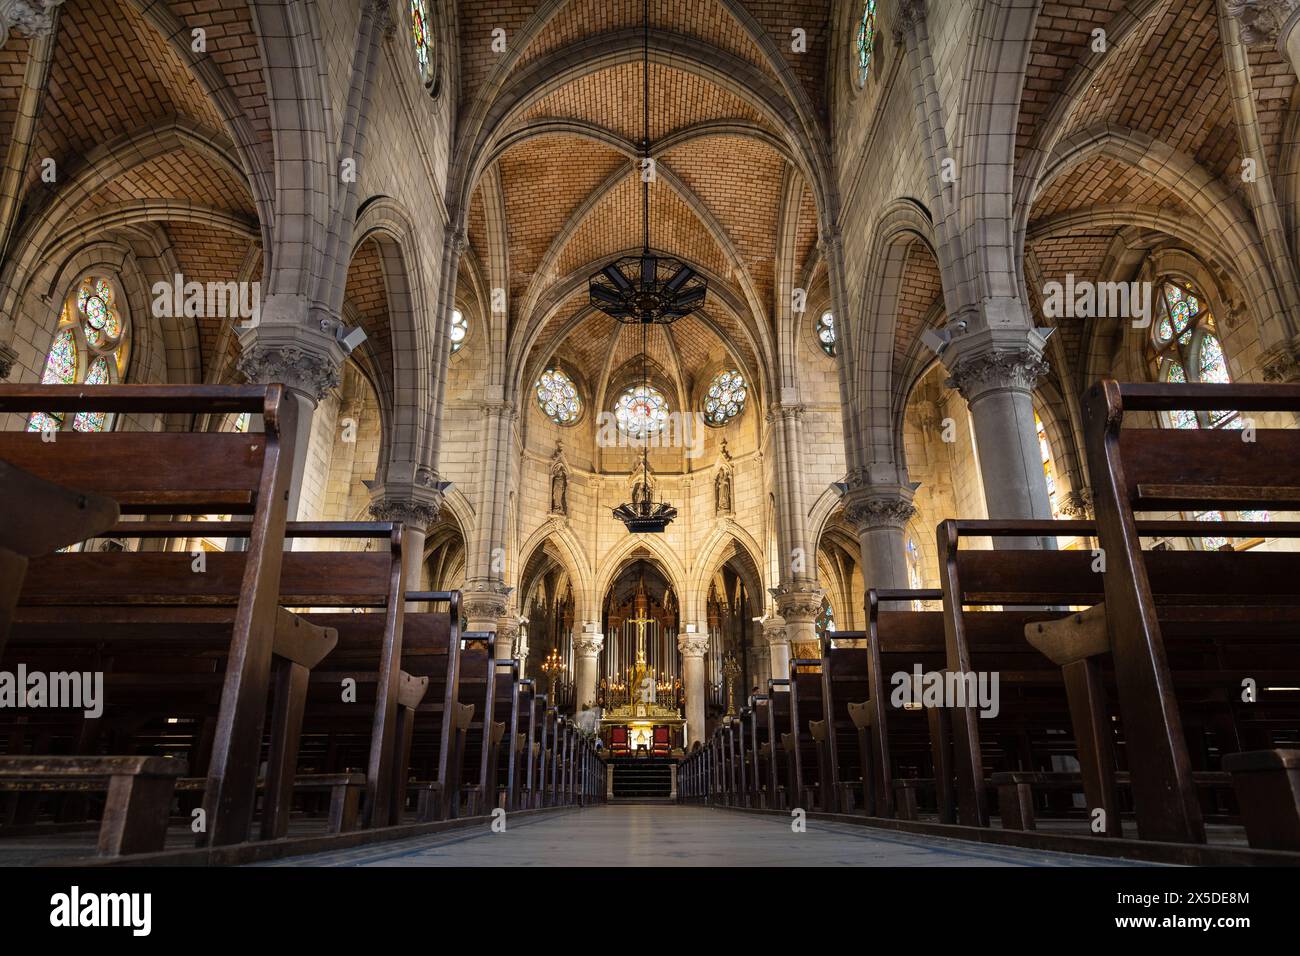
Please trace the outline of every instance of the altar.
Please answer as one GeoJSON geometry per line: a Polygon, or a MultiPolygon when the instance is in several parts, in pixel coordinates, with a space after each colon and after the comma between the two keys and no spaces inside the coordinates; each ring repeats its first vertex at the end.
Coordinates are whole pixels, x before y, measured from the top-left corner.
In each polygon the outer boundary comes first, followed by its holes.
{"type": "Polygon", "coordinates": [[[636,626],[636,645],[635,662],[620,679],[602,680],[600,688],[604,706],[601,721],[602,737],[606,738],[613,756],[641,754],[665,756],[675,747],[681,747],[685,723],[682,713],[682,688],[680,679],[661,674],[646,663],[646,625],[653,621],[645,615],[643,604],[640,614],[627,622],[636,626]]]}

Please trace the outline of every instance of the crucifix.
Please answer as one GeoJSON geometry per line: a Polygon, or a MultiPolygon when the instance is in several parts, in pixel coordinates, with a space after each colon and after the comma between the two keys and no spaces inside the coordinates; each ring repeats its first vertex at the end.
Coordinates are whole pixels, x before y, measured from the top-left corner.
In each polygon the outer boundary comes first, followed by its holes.
{"type": "Polygon", "coordinates": [[[638,666],[646,664],[645,642],[645,635],[646,625],[653,622],[654,619],[642,616],[635,618],[629,619],[629,623],[634,623],[637,627],[636,640],[636,655],[635,662],[638,666]]]}

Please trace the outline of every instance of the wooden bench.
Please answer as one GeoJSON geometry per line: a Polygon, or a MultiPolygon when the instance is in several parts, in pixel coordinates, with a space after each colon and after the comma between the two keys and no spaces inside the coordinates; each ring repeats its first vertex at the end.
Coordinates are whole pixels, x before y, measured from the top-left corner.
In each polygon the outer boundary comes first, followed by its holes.
{"type": "MultiPolygon", "coordinates": [[[[1188,754],[1153,588],[1152,551],[1143,549],[1135,515],[1146,512],[1252,509],[1295,510],[1300,507],[1300,430],[1252,428],[1249,442],[1241,430],[1128,427],[1173,410],[1300,413],[1300,385],[1221,385],[1123,384],[1104,379],[1087,392],[1084,403],[1085,435],[1100,545],[1107,556],[1104,599],[1120,706],[1128,732],[1139,828],[1144,838],[1203,843],[1205,834],[1188,754]]],[[[1235,593],[1262,609],[1295,604],[1300,594],[1300,558],[1292,552],[1250,556],[1250,562],[1227,564],[1221,558],[1248,556],[1196,552],[1184,568],[1196,590],[1207,584],[1221,585],[1219,594],[1235,593]]],[[[1258,534],[1266,529],[1248,524],[1217,528],[1227,536],[1258,534]]]]}
{"type": "MultiPolygon", "coordinates": [[[[96,411],[115,415],[204,416],[251,414],[261,416],[265,431],[255,434],[169,431],[61,432],[48,443],[39,432],[13,431],[0,433],[0,458],[42,480],[114,500],[123,515],[237,514],[250,516],[250,546],[228,569],[234,606],[225,672],[208,767],[206,838],[215,846],[246,839],[253,810],[254,790],[271,673],[288,490],[296,424],[296,404],[284,401],[283,387],[105,385],[96,387],[0,385],[0,413],[23,415],[38,411],[61,415],[96,411]]],[[[93,597],[99,605],[127,603],[151,589],[154,574],[181,560],[180,555],[154,552],[110,554],[59,553],[32,559],[19,603],[59,603],[60,599],[93,597]]],[[[186,593],[176,593],[171,603],[194,603],[186,593]]]]}
{"type": "MultiPolygon", "coordinates": [[[[1023,550],[959,548],[961,538],[1022,539],[1060,534],[1088,537],[1097,533],[1097,525],[1078,521],[947,521],[938,527],[944,576],[944,618],[947,667],[966,672],[979,669],[979,644],[992,640],[984,667],[1036,668],[1033,673],[1002,673],[1003,684],[1056,696],[1037,668],[1046,661],[1061,670],[1068,721],[1090,808],[1104,810],[1107,836],[1120,836],[1115,725],[1107,699],[1108,668],[1113,657],[1097,638],[1098,617],[1109,618],[1108,607],[1081,613],[1063,609],[1071,605],[1100,608],[1112,576],[1093,569],[1096,558],[1091,551],[1034,551],[1032,561],[1023,550]],[[982,619],[995,632],[982,639],[974,630],[982,619]],[[967,607],[1001,605],[1004,611],[971,611],[967,607]],[[1025,633],[1021,642],[1010,633],[1017,627],[1025,633]]],[[[1288,568],[1300,575],[1300,554],[1154,551],[1143,557],[1157,625],[1163,624],[1164,691],[1184,726],[1212,729],[1219,754],[1239,749],[1238,724],[1230,701],[1239,693],[1243,676],[1271,684],[1296,683],[1300,670],[1285,665],[1294,659],[1294,636],[1300,623],[1300,602],[1277,603],[1276,576],[1288,568]]],[[[980,742],[980,722],[971,707],[952,710],[954,745],[962,823],[987,826],[989,810],[980,742]]],[[[1132,709],[1125,709],[1115,661],[1125,755],[1134,774],[1133,797],[1140,807],[1150,770],[1131,749],[1150,729],[1135,725],[1132,709]]],[[[1204,523],[1179,520],[1142,521],[1134,527],[1144,538],[1204,534],[1204,523]]],[[[1296,535],[1300,527],[1276,522],[1272,530],[1279,535],[1296,535]]],[[[1214,771],[1210,756],[1199,755],[1195,772],[1214,771]]],[[[1199,820],[1202,812],[1194,778],[1188,777],[1199,820]]],[[[1148,840],[1153,834],[1139,812],[1139,833],[1148,840]]],[[[1021,760],[1019,770],[1041,769],[1021,760]]],[[[1259,703],[1255,711],[1265,714],[1270,706],[1259,703]]]]}
{"type": "Polygon", "coordinates": [[[19,792],[107,792],[107,797],[99,832],[98,853],[104,857],[157,851],[163,848],[176,781],[187,771],[185,761],[144,756],[70,757],[28,757],[0,756],[0,791],[19,792]]]}
{"type": "MultiPolygon", "coordinates": [[[[366,788],[366,779],[363,774],[355,773],[337,774],[299,774],[292,779],[292,793],[297,794],[323,793],[328,796],[327,830],[332,834],[350,832],[357,829],[362,798],[366,788]]],[[[180,778],[176,784],[176,793],[201,793],[206,785],[206,778],[180,778]]],[[[259,784],[259,790],[265,790],[265,780],[259,784]]]]}
{"type": "Polygon", "coordinates": [[[118,521],[119,511],[117,504],[109,498],[66,488],[28,473],[4,460],[0,460],[0,657],[4,650],[14,610],[18,602],[29,559],[90,539],[108,530],[118,521]]]}
{"type": "Polygon", "coordinates": [[[1226,755],[1223,760],[1224,768],[1231,777],[1240,806],[1250,845],[1255,848],[1300,851],[1300,750],[1273,749],[1262,751],[1250,751],[1226,755]]]}

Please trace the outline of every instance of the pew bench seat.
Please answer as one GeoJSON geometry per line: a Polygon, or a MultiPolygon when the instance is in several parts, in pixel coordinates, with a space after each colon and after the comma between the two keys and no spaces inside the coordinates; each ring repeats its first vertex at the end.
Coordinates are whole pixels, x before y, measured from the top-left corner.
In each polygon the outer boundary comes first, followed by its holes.
{"type": "Polygon", "coordinates": [[[1271,749],[1224,755],[1223,766],[1232,779],[1251,848],[1300,851],[1300,749],[1271,749]]]}
{"type": "MultiPolygon", "coordinates": [[[[349,832],[357,828],[361,797],[365,790],[366,777],[359,773],[339,773],[335,774],[301,774],[293,778],[293,793],[328,793],[330,797],[328,828],[330,834],[349,832]]],[[[206,786],[206,778],[187,777],[177,781],[176,792],[203,792],[206,786]]],[[[258,781],[258,792],[265,792],[265,781],[258,781]]]]}
{"type": "Polygon", "coordinates": [[[19,757],[0,757],[0,792],[61,792],[66,793],[107,792],[107,798],[101,822],[97,852],[104,857],[162,850],[165,839],[170,808],[177,781],[188,768],[184,761],[162,757],[130,756],[71,757],[67,756],[19,757]]]}
{"type": "MultiPolygon", "coordinates": [[[[1084,782],[1082,773],[1065,771],[1011,771],[993,773],[989,779],[990,785],[997,791],[999,811],[1003,829],[1018,830],[1035,830],[1034,791],[1068,791],[1083,792],[1084,782]]],[[[1193,773],[1193,780],[1200,790],[1226,790],[1232,787],[1232,776],[1227,772],[1201,771],[1193,773]]],[[[1126,788],[1132,784],[1130,774],[1121,771],[1114,776],[1117,787],[1126,788]]]]}

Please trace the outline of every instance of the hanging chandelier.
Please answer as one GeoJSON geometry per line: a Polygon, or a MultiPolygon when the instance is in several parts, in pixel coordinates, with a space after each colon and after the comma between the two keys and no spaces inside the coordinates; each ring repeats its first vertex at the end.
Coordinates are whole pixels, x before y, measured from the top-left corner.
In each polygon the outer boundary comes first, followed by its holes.
{"type": "MultiPolygon", "coordinates": [[[[708,282],[687,264],[673,257],[654,254],[650,246],[649,205],[650,158],[648,56],[648,0],[643,0],[643,133],[641,144],[643,248],[640,255],[622,257],[589,277],[589,299],[591,306],[625,324],[637,324],[641,326],[642,397],[649,393],[648,350],[648,327],[653,324],[669,324],[691,313],[704,304],[708,282]]],[[[677,509],[666,502],[655,500],[653,479],[648,460],[649,437],[655,426],[646,407],[639,415],[642,452],[631,500],[613,509],[613,514],[633,533],[661,533],[677,515],[677,509]]]]}

